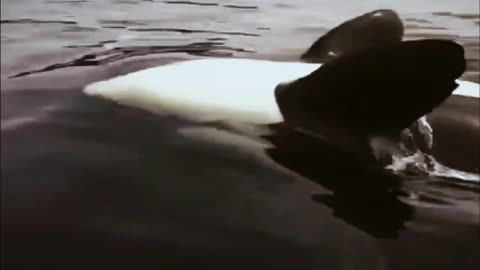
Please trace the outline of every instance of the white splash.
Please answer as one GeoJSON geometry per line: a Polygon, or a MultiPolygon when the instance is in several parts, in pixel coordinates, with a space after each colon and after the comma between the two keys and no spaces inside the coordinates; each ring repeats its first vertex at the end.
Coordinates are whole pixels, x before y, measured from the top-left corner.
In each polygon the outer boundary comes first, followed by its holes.
{"type": "MultiPolygon", "coordinates": [[[[469,181],[480,182],[480,176],[479,174],[464,172],[450,168],[440,163],[432,156],[424,153],[420,149],[415,149],[415,153],[411,154],[404,154],[399,151],[392,153],[392,163],[385,168],[398,172],[406,172],[412,174],[420,174],[432,176],[453,178],[465,181],[469,181]]],[[[417,125],[414,125],[410,128],[417,129],[413,131],[421,135],[424,142],[426,142],[427,150],[431,150],[433,145],[433,130],[425,116],[417,120],[417,125]]],[[[402,147],[405,142],[402,141],[399,146],[402,147]]]]}
{"type": "Polygon", "coordinates": [[[415,154],[406,156],[393,156],[393,163],[385,167],[388,169],[397,172],[407,172],[415,174],[423,174],[431,176],[453,178],[465,181],[476,182],[480,182],[480,175],[478,174],[465,172],[448,167],[442,164],[437,161],[432,157],[425,154],[419,151],[418,150],[415,154]]]}
{"type": "Polygon", "coordinates": [[[433,145],[433,130],[429,123],[428,124],[427,118],[425,115],[417,120],[417,127],[418,131],[423,137],[427,145],[427,147],[431,149],[433,145]]]}

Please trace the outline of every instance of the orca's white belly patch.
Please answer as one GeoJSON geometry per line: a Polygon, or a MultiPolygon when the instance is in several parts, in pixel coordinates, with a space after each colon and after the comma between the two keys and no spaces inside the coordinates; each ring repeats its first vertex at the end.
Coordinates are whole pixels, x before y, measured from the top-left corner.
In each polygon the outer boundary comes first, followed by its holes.
{"type": "MultiPolygon", "coordinates": [[[[157,113],[170,113],[198,121],[228,121],[264,124],[282,122],[283,118],[279,110],[274,94],[275,87],[279,84],[300,78],[309,74],[322,65],[318,64],[241,59],[203,59],[181,62],[169,65],[150,68],[88,85],[85,89],[85,93],[109,99],[121,104],[138,108],[157,113]]],[[[479,98],[479,85],[475,83],[457,80],[459,85],[452,95],[458,95],[479,98]]]]}
{"type": "Polygon", "coordinates": [[[264,124],[279,122],[283,120],[277,105],[274,94],[274,89],[279,83],[295,79],[307,75],[320,66],[320,64],[287,63],[240,59],[205,59],[177,63],[143,70],[108,80],[94,83],[85,87],[85,92],[90,95],[99,96],[116,101],[121,104],[132,106],[154,112],[163,112],[172,113],[198,121],[234,121],[264,124]]]}
{"type": "Polygon", "coordinates": [[[467,96],[468,97],[480,98],[480,85],[476,83],[467,81],[456,80],[459,85],[455,91],[454,90],[453,95],[467,96]]]}

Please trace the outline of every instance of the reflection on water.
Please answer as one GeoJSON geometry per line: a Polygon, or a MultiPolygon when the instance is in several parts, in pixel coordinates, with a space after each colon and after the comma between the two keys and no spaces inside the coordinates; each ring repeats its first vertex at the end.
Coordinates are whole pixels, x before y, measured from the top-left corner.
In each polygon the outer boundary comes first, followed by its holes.
{"type": "Polygon", "coordinates": [[[333,209],[333,214],[338,217],[376,237],[396,237],[399,230],[404,228],[404,224],[412,218],[413,210],[410,206],[402,202],[397,198],[400,194],[401,183],[398,176],[387,174],[379,168],[364,169],[359,161],[346,154],[341,153],[336,149],[317,140],[290,130],[286,128],[281,128],[279,135],[269,138],[275,147],[267,150],[268,154],[277,162],[330,190],[334,194],[313,194],[312,199],[333,209]]]}
{"type": "Polygon", "coordinates": [[[480,192],[478,183],[468,183],[439,178],[435,179],[426,179],[420,176],[395,175],[384,171],[377,167],[367,167],[349,155],[306,135],[291,130],[285,127],[277,127],[277,135],[264,137],[275,146],[267,150],[267,154],[280,164],[319,184],[334,194],[313,194],[312,199],[333,209],[334,215],[376,237],[385,238],[397,237],[400,230],[405,229],[405,224],[414,217],[414,209],[410,204],[434,207],[454,206],[460,193],[467,200],[475,201],[480,192]],[[456,195],[447,194],[440,187],[451,192],[456,195]]]}

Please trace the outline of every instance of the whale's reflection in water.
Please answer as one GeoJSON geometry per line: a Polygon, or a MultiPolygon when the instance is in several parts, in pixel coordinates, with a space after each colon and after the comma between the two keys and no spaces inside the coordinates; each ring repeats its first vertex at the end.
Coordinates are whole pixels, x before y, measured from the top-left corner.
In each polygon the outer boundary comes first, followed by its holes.
{"type": "Polygon", "coordinates": [[[303,134],[281,127],[280,135],[268,138],[276,147],[267,150],[267,154],[280,164],[290,169],[330,190],[334,194],[313,194],[312,199],[327,206],[332,209],[334,215],[376,237],[395,237],[400,229],[404,229],[404,223],[412,218],[413,208],[396,198],[400,193],[400,177],[384,172],[381,168],[363,169],[358,161],[351,156],[327,144],[303,134]]]}
{"type": "Polygon", "coordinates": [[[478,183],[466,183],[455,179],[437,178],[425,176],[405,175],[405,172],[395,174],[378,167],[365,168],[360,161],[352,156],[309,136],[284,127],[280,125],[275,136],[264,136],[275,146],[265,151],[276,162],[319,184],[332,192],[331,194],[315,194],[311,196],[313,200],[325,205],[333,210],[333,215],[375,237],[382,238],[396,238],[400,231],[406,229],[406,224],[414,218],[415,212],[415,206],[426,207],[442,207],[455,206],[455,202],[458,197],[452,194],[463,192],[467,194],[459,197],[473,202],[480,192],[478,183]],[[442,189],[450,190],[450,194],[445,193],[442,189]]]}

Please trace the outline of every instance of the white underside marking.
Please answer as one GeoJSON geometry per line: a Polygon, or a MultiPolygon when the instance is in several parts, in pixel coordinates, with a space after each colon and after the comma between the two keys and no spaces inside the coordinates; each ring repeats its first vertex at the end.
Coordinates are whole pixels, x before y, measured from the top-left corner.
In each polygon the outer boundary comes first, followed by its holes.
{"type": "MultiPolygon", "coordinates": [[[[216,121],[229,120],[261,124],[275,123],[283,120],[274,97],[274,89],[280,83],[291,81],[309,74],[322,65],[318,64],[241,59],[202,59],[176,63],[142,70],[108,80],[94,83],[87,86],[84,91],[89,95],[100,96],[120,103],[154,112],[164,112],[173,113],[193,120],[204,121],[216,121]]],[[[479,84],[458,80],[459,86],[453,94],[479,98],[479,84]]]]}
{"type": "Polygon", "coordinates": [[[480,98],[480,85],[476,83],[467,81],[456,80],[459,85],[455,91],[454,90],[453,95],[467,96],[468,97],[480,98]]]}
{"type": "Polygon", "coordinates": [[[110,99],[119,103],[155,112],[165,111],[177,114],[194,120],[209,121],[230,120],[260,124],[274,123],[284,121],[274,98],[274,89],[280,83],[293,80],[306,75],[318,68],[320,64],[288,63],[240,59],[203,59],[177,63],[143,70],[89,85],[85,89],[85,93],[110,99]]]}

